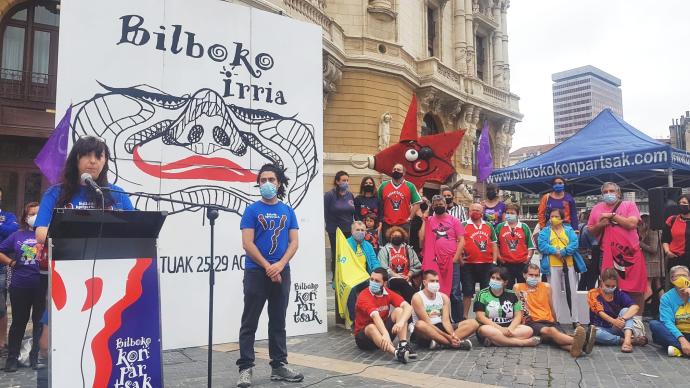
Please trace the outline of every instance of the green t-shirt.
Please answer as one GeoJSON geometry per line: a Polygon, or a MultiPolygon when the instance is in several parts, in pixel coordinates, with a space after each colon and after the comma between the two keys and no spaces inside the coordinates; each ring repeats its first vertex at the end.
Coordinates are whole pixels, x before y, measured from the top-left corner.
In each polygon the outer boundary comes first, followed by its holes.
{"type": "Polygon", "coordinates": [[[523,307],[516,294],[511,290],[505,289],[503,293],[498,297],[493,294],[489,288],[484,288],[476,295],[474,305],[474,312],[483,311],[487,317],[497,324],[503,326],[508,326],[512,321],[514,316],[514,312],[521,311],[523,307]]]}

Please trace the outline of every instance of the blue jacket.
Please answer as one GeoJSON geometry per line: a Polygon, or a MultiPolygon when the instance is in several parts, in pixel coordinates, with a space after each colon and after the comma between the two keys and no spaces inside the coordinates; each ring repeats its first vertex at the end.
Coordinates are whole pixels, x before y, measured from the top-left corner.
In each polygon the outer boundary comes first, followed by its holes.
{"type": "Polygon", "coordinates": [[[13,233],[19,229],[19,225],[16,217],[13,213],[5,211],[0,211],[0,241],[6,239],[9,235],[13,233]]]}
{"type": "MultiPolygon", "coordinates": [[[[570,225],[563,224],[564,229],[569,241],[567,246],[560,251],[562,257],[572,256],[575,265],[578,272],[583,273],[587,271],[586,265],[578,250],[579,246],[578,236],[570,225]]],[[[549,223],[545,228],[540,231],[538,239],[538,249],[541,254],[542,252],[541,267],[541,272],[546,275],[550,275],[550,264],[549,255],[557,254],[557,250],[550,243],[551,226],[549,223]]]]}
{"type": "Polygon", "coordinates": [[[686,303],[684,302],[678,293],[677,289],[673,288],[667,292],[661,297],[659,309],[660,316],[660,320],[669,331],[676,339],[683,335],[676,326],[675,321],[675,315],[678,309],[686,303]]]}
{"type": "MultiPolygon", "coordinates": [[[[366,269],[369,274],[375,269],[381,267],[381,265],[373,248],[372,244],[365,240],[361,242],[362,250],[365,256],[366,260],[366,269]]],[[[351,235],[347,240],[354,253],[357,251],[357,243],[351,235]]]]}

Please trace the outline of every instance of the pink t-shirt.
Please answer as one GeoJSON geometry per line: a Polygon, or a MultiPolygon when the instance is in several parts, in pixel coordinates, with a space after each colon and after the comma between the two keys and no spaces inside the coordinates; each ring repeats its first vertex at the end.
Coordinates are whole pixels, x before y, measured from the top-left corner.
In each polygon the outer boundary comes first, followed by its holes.
{"type": "Polygon", "coordinates": [[[439,262],[445,263],[448,260],[452,260],[457,250],[458,242],[459,238],[463,237],[465,233],[461,222],[456,218],[445,213],[442,217],[432,216],[427,219],[428,226],[425,232],[425,242],[429,239],[433,240],[434,249],[434,253],[439,262]]]}
{"type": "MultiPolygon", "coordinates": [[[[598,243],[603,253],[602,269],[615,268],[619,275],[619,286],[621,290],[629,292],[644,292],[647,285],[647,277],[646,264],[639,243],[639,237],[636,229],[629,230],[617,225],[618,226],[606,226],[604,233],[603,240],[598,243]]],[[[603,213],[612,213],[614,206],[601,202],[592,208],[588,223],[590,227],[598,223],[599,219],[603,213]]],[[[639,220],[640,214],[636,204],[630,201],[623,201],[616,211],[616,214],[622,217],[635,217],[639,220]]]]}

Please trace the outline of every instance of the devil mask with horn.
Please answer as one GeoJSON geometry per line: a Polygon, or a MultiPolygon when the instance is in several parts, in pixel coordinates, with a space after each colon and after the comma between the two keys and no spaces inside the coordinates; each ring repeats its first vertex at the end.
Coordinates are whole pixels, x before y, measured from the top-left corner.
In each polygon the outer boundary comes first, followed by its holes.
{"type": "Polygon", "coordinates": [[[414,94],[401,131],[399,142],[381,151],[374,156],[370,156],[365,164],[357,164],[353,162],[353,166],[360,168],[370,168],[384,174],[390,175],[394,165],[400,162],[405,168],[405,179],[418,187],[423,186],[425,182],[445,182],[455,171],[452,161],[453,154],[459,145],[465,131],[461,130],[446,133],[417,137],[417,101],[414,94]]]}

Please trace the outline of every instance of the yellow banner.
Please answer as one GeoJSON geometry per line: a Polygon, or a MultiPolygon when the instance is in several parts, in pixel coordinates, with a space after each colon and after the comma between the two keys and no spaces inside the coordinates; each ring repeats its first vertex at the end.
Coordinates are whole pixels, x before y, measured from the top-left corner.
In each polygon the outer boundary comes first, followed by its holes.
{"type": "Polygon", "coordinates": [[[336,272],[335,276],[336,288],[336,301],[339,315],[346,321],[346,327],[351,328],[353,317],[350,317],[347,307],[347,302],[352,288],[369,279],[369,275],[366,270],[366,260],[363,254],[359,256],[353,251],[342,231],[338,228],[336,232],[336,272]]]}

